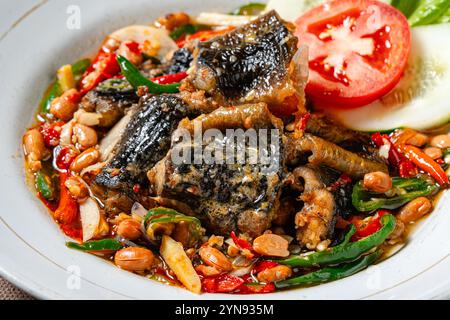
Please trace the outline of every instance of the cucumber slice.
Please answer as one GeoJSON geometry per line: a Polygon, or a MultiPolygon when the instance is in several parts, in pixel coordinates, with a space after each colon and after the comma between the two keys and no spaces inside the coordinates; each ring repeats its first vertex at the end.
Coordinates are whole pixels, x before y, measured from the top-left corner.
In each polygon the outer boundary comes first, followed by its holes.
{"type": "MultiPolygon", "coordinates": [[[[284,20],[293,22],[305,12],[330,0],[269,0],[269,1],[266,7],[266,11],[271,10],[276,10],[278,13],[284,20]]],[[[391,0],[382,0],[380,1],[389,3],[391,0]]]]}
{"type": "Polygon", "coordinates": [[[411,53],[405,74],[397,86],[388,94],[371,104],[360,108],[352,109],[332,109],[326,111],[329,115],[347,127],[362,131],[386,131],[403,127],[408,127],[420,130],[432,128],[450,122],[450,48],[449,44],[450,34],[450,24],[435,25],[412,28],[412,46],[411,53]]]}
{"type": "Polygon", "coordinates": [[[293,22],[305,12],[327,1],[325,0],[270,0],[267,5],[266,10],[272,10],[272,9],[276,10],[281,17],[285,20],[293,22]]]}

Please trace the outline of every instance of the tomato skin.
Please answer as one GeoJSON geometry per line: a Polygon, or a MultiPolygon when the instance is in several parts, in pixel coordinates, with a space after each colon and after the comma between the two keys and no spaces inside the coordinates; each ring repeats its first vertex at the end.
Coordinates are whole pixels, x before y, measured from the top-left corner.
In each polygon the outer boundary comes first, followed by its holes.
{"type": "Polygon", "coordinates": [[[406,67],[411,45],[411,35],[407,19],[401,12],[391,6],[376,0],[335,0],[315,8],[306,13],[296,20],[297,29],[295,34],[299,39],[299,45],[307,45],[309,49],[309,59],[310,72],[309,81],[305,89],[307,94],[318,108],[353,108],[369,104],[390,91],[400,80],[406,67]]]}

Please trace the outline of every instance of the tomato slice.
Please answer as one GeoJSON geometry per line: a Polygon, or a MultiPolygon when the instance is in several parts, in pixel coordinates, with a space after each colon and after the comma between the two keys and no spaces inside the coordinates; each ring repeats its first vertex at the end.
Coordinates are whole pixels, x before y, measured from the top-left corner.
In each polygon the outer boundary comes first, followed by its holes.
{"type": "Polygon", "coordinates": [[[342,107],[346,108],[362,106],[370,103],[390,91],[399,81],[405,69],[411,46],[411,36],[409,27],[406,17],[399,11],[390,5],[374,0],[334,0],[311,10],[296,20],[296,35],[299,39],[299,45],[307,45],[309,49],[309,62],[310,74],[306,92],[315,104],[319,107],[342,107]]]}

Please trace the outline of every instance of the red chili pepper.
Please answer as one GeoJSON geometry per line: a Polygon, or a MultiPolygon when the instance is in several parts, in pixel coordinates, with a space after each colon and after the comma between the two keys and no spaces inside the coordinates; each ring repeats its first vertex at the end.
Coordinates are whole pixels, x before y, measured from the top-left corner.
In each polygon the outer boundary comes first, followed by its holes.
{"type": "Polygon", "coordinates": [[[252,251],[250,252],[254,252],[254,250],[251,244],[247,241],[243,239],[237,237],[237,236],[233,230],[231,233],[231,237],[236,246],[237,246],[241,249],[246,249],[252,251]]]}
{"type": "Polygon", "coordinates": [[[45,145],[50,148],[56,147],[59,143],[61,128],[64,124],[64,122],[56,122],[51,124],[45,123],[41,126],[40,130],[42,135],[43,135],[45,145]]]}
{"type": "Polygon", "coordinates": [[[368,219],[368,221],[361,220],[355,216],[352,220],[352,223],[356,225],[357,230],[355,234],[351,238],[352,241],[357,241],[361,239],[371,235],[380,230],[382,226],[381,221],[381,217],[391,213],[387,210],[378,210],[376,214],[368,219]]]}
{"type": "Polygon", "coordinates": [[[224,274],[216,277],[211,277],[203,278],[202,283],[202,287],[204,292],[213,293],[230,293],[234,291],[240,287],[244,282],[243,278],[238,277],[228,274],[224,274]]]}
{"type": "Polygon", "coordinates": [[[184,45],[188,42],[193,40],[206,41],[216,36],[222,35],[234,29],[234,27],[228,27],[223,29],[217,30],[208,30],[198,31],[198,32],[191,35],[188,35],[176,41],[176,43],[180,49],[181,48],[185,46],[184,45]]]}
{"type": "Polygon", "coordinates": [[[239,294],[265,294],[274,292],[276,289],[275,285],[272,283],[262,285],[258,284],[243,284],[239,289],[239,294]]]}
{"type": "Polygon", "coordinates": [[[61,230],[63,231],[65,235],[73,239],[77,239],[80,240],[83,238],[82,234],[82,230],[79,226],[67,225],[60,225],[61,230]]]}
{"type": "Polygon", "coordinates": [[[56,209],[54,213],[56,220],[67,227],[71,225],[76,222],[79,217],[79,208],[78,203],[71,195],[69,191],[65,185],[66,180],[69,178],[70,174],[62,171],[59,175],[60,179],[60,196],[58,208],[56,209]]]}
{"type": "Polygon", "coordinates": [[[416,166],[410,161],[408,160],[404,160],[406,161],[402,161],[399,166],[399,175],[404,178],[408,178],[416,176],[418,174],[418,170],[416,166]]]}
{"type": "Polygon", "coordinates": [[[83,95],[90,91],[95,87],[101,82],[108,79],[113,77],[120,72],[120,67],[117,61],[117,57],[115,53],[106,52],[102,49],[98,54],[91,66],[87,70],[83,76],[81,83],[80,93],[83,95]]]}
{"type": "Polygon", "coordinates": [[[344,173],[330,186],[330,187],[332,191],[334,191],[338,189],[340,187],[352,183],[352,179],[348,174],[344,173]]]}
{"type": "Polygon", "coordinates": [[[393,144],[388,135],[382,135],[378,132],[372,135],[372,140],[378,148],[382,147],[384,145],[389,145],[389,152],[388,159],[390,164],[395,167],[398,168],[400,176],[405,178],[417,176],[418,172],[417,167],[409,160],[402,154],[398,151],[397,146],[393,144]]]}
{"type": "Polygon", "coordinates": [[[267,269],[270,269],[275,267],[279,265],[277,262],[272,261],[268,261],[262,260],[264,261],[259,261],[254,267],[252,270],[252,273],[256,273],[256,274],[267,269]]]}
{"type": "Polygon", "coordinates": [[[307,112],[309,113],[304,114],[300,119],[297,125],[297,129],[301,131],[305,131],[306,128],[308,123],[311,118],[311,113],[307,112]]]}
{"type": "Polygon", "coordinates": [[[186,78],[189,75],[185,72],[181,72],[179,73],[166,75],[158,77],[152,79],[153,82],[160,84],[168,84],[177,83],[186,78]]]}
{"type": "Polygon", "coordinates": [[[382,147],[384,145],[388,144],[389,146],[389,154],[388,159],[392,166],[398,167],[404,158],[402,156],[395,147],[393,143],[392,143],[387,135],[382,135],[378,132],[372,135],[372,140],[378,148],[382,147]]]}
{"type": "Polygon", "coordinates": [[[437,163],[430,157],[417,147],[409,145],[402,144],[398,146],[405,155],[408,158],[418,167],[432,176],[441,186],[445,186],[449,183],[449,179],[442,167],[437,163]]]}
{"type": "Polygon", "coordinates": [[[138,193],[140,192],[140,185],[139,184],[135,184],[133,187],[133,192],[137,194],[138,193]]]}
{"type": "Polygon", "coordinates": [[[50,201],[42,196],[41,193],[38,193],[38,196],[39,198],[49,210],[53,212],[54,211],[58,208],[58,203],[56,203],[52,201],[50,201]]]}
{"type": "Polygon", "coordinates": [[[140,54],[142,53],[140,48],[140,44],[134,41],[127,41],[125,44],[130,51],[131,52],[138,55],[142,55],[140,54]]]}
{"type": "Polygon", "coordinates": [[[54,149],[56,150],[55,163],[58,169],[61,170],[67,170],[69,169],[71,164],[78,154],[74,148],[69,146],[65,146],[65,147],[54,149]]]}

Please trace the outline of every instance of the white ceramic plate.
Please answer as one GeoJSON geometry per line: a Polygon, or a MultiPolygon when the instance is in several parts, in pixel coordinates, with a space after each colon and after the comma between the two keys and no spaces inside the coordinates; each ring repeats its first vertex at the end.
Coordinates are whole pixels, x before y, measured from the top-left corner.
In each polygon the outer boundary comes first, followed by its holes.
{"type": "MultiPolygon", "coordinates": [[[[41,95],[51,80],[51,76],[60,65],[72,62],[81,57],[95,52],[104,36],[117,28],[138,22],[149,23],[161,14],[177,10],[185,10],[194,14],[202,10],[227,12],[244,1],[166,0],[162,1],[142,0],[127,1],[123,0],[76,0],[10,1],[0,0],[0,93],[1,101],[0,108],[1,148],[0,169],[0,274],[38,298],[61,299],[225,299],[238,297],[223,295],[194,295],[183,289],[166,286],[121,270],[94,256],[67,249],[64,244],[66,240],[43,206],[28,189],[25,183],[21,146],[21,137],[24,131],[31,123],[34,112],[41,95]],[[81,29],[70,30],[66,24],[69,14],[78,10],[81,14],[81,29]]],[[[276,293],[269,296],[244,296],[239,299],[310,299],[439,298],[448,297],[450,290],[450,193],[445,193],[431,216],[418,226],[404,249],[391,258],[349,278],[315,287],[276,293]]]]}

